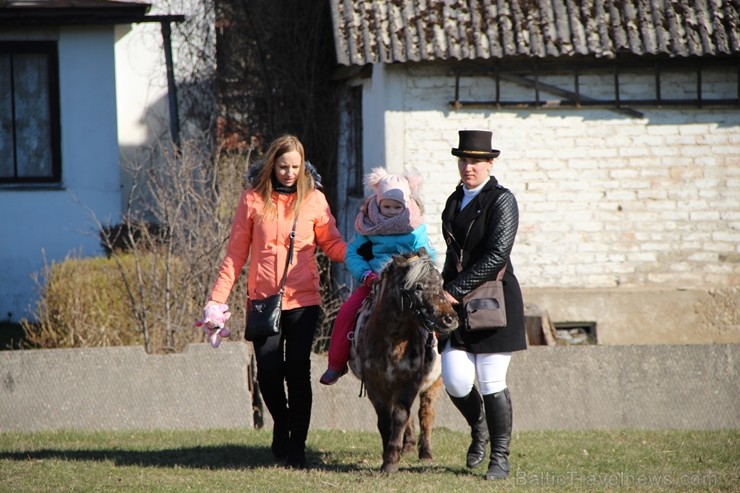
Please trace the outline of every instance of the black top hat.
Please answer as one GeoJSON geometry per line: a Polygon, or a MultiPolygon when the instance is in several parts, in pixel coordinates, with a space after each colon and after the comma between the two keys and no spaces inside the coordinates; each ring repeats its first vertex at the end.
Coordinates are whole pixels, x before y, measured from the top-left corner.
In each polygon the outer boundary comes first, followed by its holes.
{"type": "Polygon", "coordinates": [[[486,159],[495,158],[500,155],[500,151],[491,148],[492,138],[492,132],[481,130],[461,130],[459,133],[459,146],[451,150],[452,155],[460,157],[468,157],[486,159]]]}

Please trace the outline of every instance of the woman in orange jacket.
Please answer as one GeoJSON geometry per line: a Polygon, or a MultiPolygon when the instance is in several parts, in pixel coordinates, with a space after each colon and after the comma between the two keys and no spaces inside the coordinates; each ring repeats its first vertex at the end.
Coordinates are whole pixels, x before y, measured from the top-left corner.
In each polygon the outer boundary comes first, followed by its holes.
{"type": "Polygon", "coordinates": [[[241,195],[233,222],[226,253],[205,309],[225,304],[239,273],[249,258],[247,291],[250,299],[264,298],[278,292],[286,263],[292,226],[297,215],[293,262],[289,265],[282,305],[281,334],[253,341],[261,393],[274,422],[271,451],[277,460],[287,460],[287,466],[301,468],[306,466],[305,444],[311,416],[312,398],[310,375],[310,353],[320,314],[319,270],[314,255],[319,246],[333,262],[344,262],[346,247],[324,195],[319,189],[320,177],[311,164],[305,161],[304,147],[294,135],[284,135],[272,142],[262,162],[250,168],[248,175],[249,186],[241,195]]]}

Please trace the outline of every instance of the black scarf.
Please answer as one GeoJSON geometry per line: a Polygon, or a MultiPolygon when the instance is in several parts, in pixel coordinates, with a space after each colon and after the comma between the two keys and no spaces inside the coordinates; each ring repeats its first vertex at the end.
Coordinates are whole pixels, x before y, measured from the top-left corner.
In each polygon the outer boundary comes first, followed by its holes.
{"type": "Polygon", "coordinates": [[[286,186],[280,183],[278,179],[273,175],[271,179],[273,191],[284,194],[288,194],[295,193],[297,189],[297,185],[295,184],[289,187],[286,186]]]}

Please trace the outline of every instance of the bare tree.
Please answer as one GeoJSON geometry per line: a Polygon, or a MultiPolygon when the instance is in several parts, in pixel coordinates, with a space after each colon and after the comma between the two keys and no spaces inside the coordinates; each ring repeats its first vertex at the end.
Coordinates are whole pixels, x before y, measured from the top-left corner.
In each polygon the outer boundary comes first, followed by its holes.
{"type": "Polygon", "coordinates": [[[219,107],[219,135],[226,147],[242,150],[253,144],[260,148],[281,133],[295,133],[304,143],[308,157],[322,173],[330,202],[334,186],[338,112],[337,96],[332,76],[336,67],[329,2],[323,1],[287,0],[276,2],[272,0],[218,0],[216,4],[217,64],[216,91],[219,107]]]}
{"type": "MultiPolygon", "coordinates": [[[[223,256],[238,196],[245,185],[244,178],[249,156],[221,154],[208,145],[209,139],[205,138],[200,141],[188,140],[175,152],[167,145],[157,144],[152,150],[152,162],[127,163],[126,168],[133,178],[133,184],[120,229],[101,225],[103,243],[112,258],[117,262],[134,317],[138,324],[148,352],[181,350],[188,342],[202,338],[193,329],[193,322],[202,307],[215,275],[215,268],[223,256]],[[123,268],[121,259],[125,256],[133,256],[134,274],[123,268]]],[[[239,315],[243,308],[234,306],[235,321],[243,319],[239,315]]]]}

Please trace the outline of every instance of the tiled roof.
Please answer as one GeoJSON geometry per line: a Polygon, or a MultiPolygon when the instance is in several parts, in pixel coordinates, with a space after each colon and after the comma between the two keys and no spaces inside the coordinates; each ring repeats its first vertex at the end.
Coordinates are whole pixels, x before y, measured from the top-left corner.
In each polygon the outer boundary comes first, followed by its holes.
{"type": "Polygon", "coordinates": [[[685,56],[740,55],[740,0],[398,0],[330,0],[334,25],[335,44],[338,62],[344,65],[440,60],[493,59],[508,57],[527,57],[550,58],[577,56],[614,58],[616,54],[685,56]]]}

